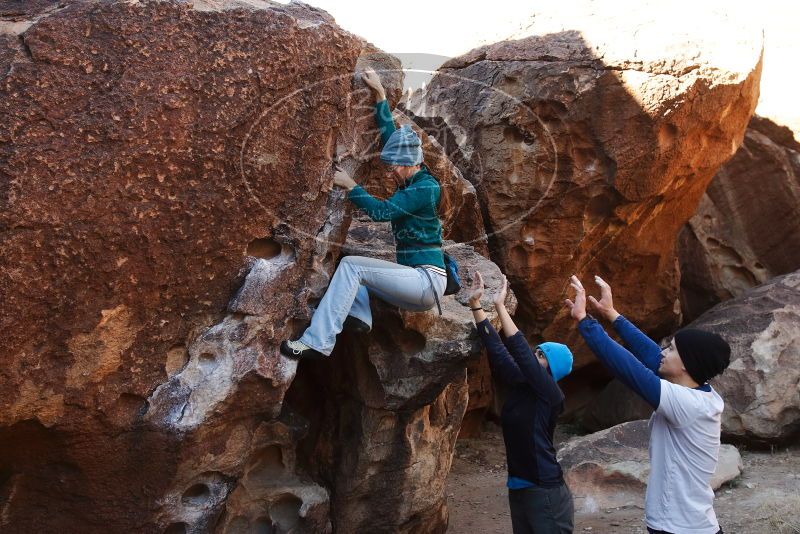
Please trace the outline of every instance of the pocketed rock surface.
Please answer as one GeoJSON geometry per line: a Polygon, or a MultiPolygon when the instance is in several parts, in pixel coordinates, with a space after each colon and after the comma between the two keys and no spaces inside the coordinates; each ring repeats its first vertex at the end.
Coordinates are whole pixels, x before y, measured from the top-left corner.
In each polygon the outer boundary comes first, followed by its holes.
{"type": "MultiPolygon", "coordinates": [[[[580,275],[590,290],[595,273],[609,280],[631,319],[654,336],[668,335],[680,322],[679,274],[674,241],[682,225],[690,219],[715,172],[739,147],[758,98],[762,45],[759,31],[719,13],[712,24],[697,22],[711,18],[686,17],[682,10],[646,3],[594,6],[585,13],[554,9],[559,14],[535,13],[520,31],[503,41],[480,47],[443,64],[424,91],[415,92],[407,106],[415,115],[437,124],[445,148],[468,180],[475,184],[484,214],[492,257],[507,274],[521,301],[517,317],[534,340],[558,340],[572,346],[580,339],[563,306],[570,274],[580,275]]],[[[576,369],[594,361],[587,349],[577,350],[576,369]]]]}

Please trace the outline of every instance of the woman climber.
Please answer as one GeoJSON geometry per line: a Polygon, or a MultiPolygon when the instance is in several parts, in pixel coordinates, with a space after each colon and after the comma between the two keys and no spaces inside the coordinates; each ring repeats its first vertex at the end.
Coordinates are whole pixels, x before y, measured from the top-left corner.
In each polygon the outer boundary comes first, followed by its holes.
{"type": "Polygon", "coordinates": [[[387,176],[393,180],[398,190],[384,202],[376,199],[355,182],[344,170],[337,169],[334,174],[334,184],[348,190],[347,198],[366,213],[374,221],[390,221],[396,244],[396,263],[362,256],[347,256],[342,259],[308,327],[298,340],[281,342],[281,354],[293,359],[321,359],[331,355],[337,334],[344,328],[365,333],[371,330],[372,318],[369,302],[369,294],[405,310],[422,311],[431,309],[444,294],[447,279],[442,248],[442,224],[438,213],[447,213],[449,200],[436,179],[424,164],[421,140],[409,125],[397,129],[394,123],[384,89],[377,74],[371,69],[366,69],[361,77],[375,98],[375,116],[383,145],[380,156],[387,176]]]}

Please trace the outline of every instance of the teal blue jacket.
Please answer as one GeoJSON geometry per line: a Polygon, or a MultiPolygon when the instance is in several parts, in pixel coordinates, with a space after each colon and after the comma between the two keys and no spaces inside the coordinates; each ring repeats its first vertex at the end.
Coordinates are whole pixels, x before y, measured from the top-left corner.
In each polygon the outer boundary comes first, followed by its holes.
{"type": "MultiPolygon", "coordinates": [[[[348,194],[348,198],[374,221],[379,222],[391,221],[392,231],[395,238],[397,263],[409,266],[429,264],[444,268],[444,262],[441,248],[442,236],[442,226],[437,211],[441,193],[439,183],[424,165],[421,169],[407,180],[391,197],[383,201],[378,200],[357,184],[348,194]]],[[[387,101],[384,100],[376,104],[375,112],[377,125],[380,130],[382,142],[384,145],[391,134],[396,128],[387,101]]]]}

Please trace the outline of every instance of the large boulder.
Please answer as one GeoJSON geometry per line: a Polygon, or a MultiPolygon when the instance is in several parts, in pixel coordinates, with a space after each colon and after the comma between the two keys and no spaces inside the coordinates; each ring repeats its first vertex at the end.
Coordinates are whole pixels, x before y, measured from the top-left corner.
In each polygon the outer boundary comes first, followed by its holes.
{"type": "Polygon", "coordinates": [[[792,131],[765,118],[754,117],[750,122],[742,145],[731,160],[720,169],[703,196],[695,214],[680,232],[678,243],[681,275],[681,304],[685,320],[690,321],[718,303],[740,295],[745,291],[779,275],[788,273],[800,268],[800,144],[794,138],[792,131]]]}
{"type": "MultiPolygon", "coordinates": [[[[558,458],[564,472],[565,480],[573,495],[577,513],[596,513],[599,509],[633,505],[642,506],[650,469],[648,452],[649,438],[648,420],[639,420],[621,424],[593,434],[570,439],[558,450],[558,458]]],[[[716,490],[723,484],[739,476],[742,470],[742,459],[735,446],[722,444],[720,448],[718,463],[711,481],[711,487],[716,490]]]]}
{"type": "Polygon", "coordinates": [[[728,341],[732,349],[731,362],[727,370],[711,383],[726,402],[723,417],[723,432],[729,439],[748,442],[757,445],[777,444],[794,442],[800,434],[800,270],[772,280],[737,297],[716,306],[699,317],[689,326],[717,332],[728,341]]]}
{"type": "MultiPolygon", "coordinates": [[[[599,273],[612,283],[619,301],[627,303],[630,317],[653,335],[666,334],[679,324],[679,275],[675,253],[675,238],[682,225],[690,218],[713,175],[738,147],[757,101],[762,38],[757,30],[719,16],[714,26],[695,24],[679,10],[646,2],[635,6],[593,5],[590,16],[563,9],[556,17],[538,16],[512,39],[478,48],[441,66],[425,91],[412,97],[407,106],[419,117],[436,117],[449,127],[447,139],[461,149],[461,158],[452,158],[476,188],[482,206],[494,260],[507,272],[521,302],[518,317],[535,341],[554,339],[572,344],[580,339],[562,307],[571,273],[586,278],[599,273]]],[[[578,350],[575,366],[580,368],[592,360],[588,350],[578,350]]]]}
{"type": "MultiPolygon", "coordinates": [[[[381,72],[392,103],[398,101],[402,79],[398,62],[337,27],[328,14],[301,4],[281,5],[259,1],[121,2],[40,2],[0,12],[13,19],[1,20],[0,177],[0,323],[2,415],[0,421],[0,495],[5,496],[2,531],[160,532],[442,532],[448,520],[443,486],[467,400],[466,366],[481,353],[464,293],[444,300],[444,315],[402,312],[376,303],[375,331],[367,337],[343,334],[332,359],[301,366],[279,355],[280,340],[297,337],[329,282],[351,219],[343,192],[331,187],[334,160],[365,184],[379,183],[378,142],[370,93],[352,74],[366,64],[381,72]]],[[[447,243],[467,272],[480,267],[492,287],[499,285],[499,269],[469,246],[447,243]]],[[[479,212],[473,194],[450,164],[460,209],[475,228],[458,228],[480,238],[479,212]]],[[[369,233],[362,244],[368,255],[389,254],[393,244],[369,233]]],[[[429,141],[432,167],[445,173],[448,161],[429,141]]]]}
{"type": "Polygon", "coordinates": [[[278,342],[293,336],[307,316],[308,302],[322,295],[347,228],[343,194],[331,191],[331,160],[335,157],[367,177],[378,166],[369,149],[377,142],[368,91],[352,79],[359,62],[394,71],[384,79],[393,103],[400,95],[399,64],[337,26],[330,16],[307,5],[233,1],[181,2],[75,1],[2,4],[0,27],[0,342],[3,370],[0,374],[0,491],[4,496],[3,531],[232,532],[292,528],[298,532],[330,532],[330,490],[312,480],[294,452],[309,425],[283,402],[297,364],[279,357],[278,342]]]}

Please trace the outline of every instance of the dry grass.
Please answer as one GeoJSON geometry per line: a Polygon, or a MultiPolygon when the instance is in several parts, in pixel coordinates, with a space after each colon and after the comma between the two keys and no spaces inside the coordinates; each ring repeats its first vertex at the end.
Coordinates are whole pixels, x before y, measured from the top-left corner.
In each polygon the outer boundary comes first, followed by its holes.
{"type": "Polygon", "coordinates": [[[800,496],[794,496],[783,499],[779,502],[773,502],[762,505],[759,515],[765,518],[773,529],[774,534],[800,534],[800,496]]]}

